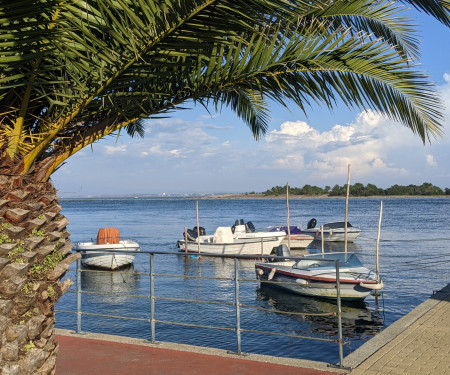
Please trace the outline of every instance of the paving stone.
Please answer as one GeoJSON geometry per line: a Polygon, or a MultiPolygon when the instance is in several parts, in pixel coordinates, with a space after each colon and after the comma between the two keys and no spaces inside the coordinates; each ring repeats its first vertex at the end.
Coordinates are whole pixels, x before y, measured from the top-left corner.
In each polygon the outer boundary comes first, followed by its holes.
{"type": "MultiPolygon", "coordinates": [[[[349,373],[353,375],[386,375],[391,374],[406,375],[450,375],[450,305],[448,301],[450,293],[435,305],[430,307],[423,315],[396,336],[349,373]]],[[[450,291],[450,283],[444,290],[450,291]]]]}

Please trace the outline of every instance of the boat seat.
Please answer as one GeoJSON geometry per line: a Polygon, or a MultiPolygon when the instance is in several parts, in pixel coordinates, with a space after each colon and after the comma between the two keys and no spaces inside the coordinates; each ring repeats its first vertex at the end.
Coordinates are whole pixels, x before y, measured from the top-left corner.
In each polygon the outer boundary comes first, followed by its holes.
{"type": "Polygon", "coordinates": [[[120,240],[120,233],[118,229],[116,228],[100,228],[98,232],[97,239],[97,244],[101,245],[102,244],[118,244],[120,240]]]}
{"type": "Polygon", "coordinates": [[[233,235],[232,231],[230,227],[218,227],[214,233],[213,242],[216,243],[222,244],[223,243],[233,243],[234,241],[233,235]]]}

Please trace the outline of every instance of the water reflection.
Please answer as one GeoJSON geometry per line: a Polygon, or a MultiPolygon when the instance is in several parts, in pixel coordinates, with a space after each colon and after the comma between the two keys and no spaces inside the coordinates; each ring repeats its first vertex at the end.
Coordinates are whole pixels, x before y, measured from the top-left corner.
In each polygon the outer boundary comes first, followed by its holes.
{"type": "Polygon", "coordinates": [[[135,271],[133,263],[129,266],[125,267],[120,270],[112,271],[99,270],[88,268],[83,268],[83,272],[81,274],[81,287],[83,291],[96,292],[108,294],[119,294],[119,296],[103,295],[104,294],[96,295],[95,299],[98,302],[109,302],[113,297],[116,302],[118,302],[125,299],[125,297],[121,297],[120,294],[127,295],[136,294],[138,289],[141,275],[135,271]]]}
{"type": "MultiPolygon", "coordinates": [[[[233,258],[221,257],[211,257],[204,254],[200,256],[196,255],[190,255],[179,257],[184,263],[184,274],[187,275],[213,276],[214,277],[228,279],[234,279],[235,271],[235,261],[233,258]]],[[[239,259],[239,272],[250,272],[253,276],[255,268],[255,262],[260,260],[258,259],[239,259]]]]}
{"type": "MultiPolygon", "coordinates": [[[[345,251],[345,246],[344,242],[324,242],[324,251],[327,252],[341,252],[345,251]]],[[[322,246],[321,241],[313,241],[306,249],[310,252],[308,253],[313,253],[320,252],[322,248],[322,246]]],[[[347,251],[352,252],[357,252],[362,249],[361,245],[357,243],[352,242],[348,242],[350,243],[347,243],[347,251]]]]}
{"type": "MultiPolygon", "coordinates": [[[[272,285],[263,284],[256,289],[256,297],[257,301],[264,301],[266,307],[284,312],[303,313],[326,313],[337,312],[337,306],[334,301],[302,296],[284,291],[272,285]]],[[[347,302],[341,306],[342,318],[343,336],[348,338],[357,339],[369,339],[382,329],[383,325],[383,320],[379,311],[371,311],[367,303],[363,302],[347,302]]],[[[282,314],[300,322],[307,322],[310,327],[310,333],[317,333],[331,335],[336,335],[338,331],[338,321],[337,316],[332,315],[322,316],[298,315],[282,314]]]]}

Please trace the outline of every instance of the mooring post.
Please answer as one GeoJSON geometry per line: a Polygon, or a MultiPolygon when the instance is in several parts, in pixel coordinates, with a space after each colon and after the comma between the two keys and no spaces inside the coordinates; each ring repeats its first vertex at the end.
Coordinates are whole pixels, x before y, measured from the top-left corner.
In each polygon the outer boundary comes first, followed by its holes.
{"type": "Polygon", "coordinates": [[[241,356],[241,339],[240,318],[240,311],[239,290],[239,259],[235,257],[235,296],[236,318],[236,328],[237,350],[237,354],[241,356]]]}
{"type": "Polygon", "coordinates": [[[337,297],[338,319],[338,328],[339,350],[339,367],[343,368],[344,366],[343,351],[343,345],[342,322],[341,300],[340,285],[340,279],[339,264],[339,260],[336,260],[336,281],[337,297]]]}
{"type": "Polygon", "coordinates": [[[150,265],[150,314],[151,336],[151,343],[155,343],[155,309],[154,302],[155,298],[154,293],[154,255],[152,252],[150,255],[149,253],[150,265]]]}
{"type": "Polygon", "coordinates": [[[82,333],[81,328],[81,260],[77,258],[76,265],[76,270],[77,280],[76,284],[77,302],[77,328],[76,332],[77,334],[81,334],[82,333]]]}

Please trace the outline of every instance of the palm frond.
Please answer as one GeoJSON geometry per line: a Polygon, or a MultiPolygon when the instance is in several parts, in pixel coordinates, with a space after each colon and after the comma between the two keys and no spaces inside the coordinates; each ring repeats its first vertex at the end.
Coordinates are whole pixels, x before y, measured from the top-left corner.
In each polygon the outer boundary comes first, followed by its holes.
{"type": "MultiPolygon", "coordinates": [[[[138,120],[150,117],[167,116],[191,100],[211,104],[219,111],[222,105],[230,107],[251,129],[257,139],[266,132],[269,116],[268,99],[274,100],[288,108],[291,102],[305,111],[310,102],[319,102],[332,109],[339,97],[350,107],[375,108],[408,126],[424,140],[442,133],[441,109],[433,86],[425,75],[417,71],[409,58],[418,56],[417,42],[413,27],[398,2],[322,0],[184,0],[122,0],[117,2],[90,0],[63,2],[55,0],[18,0],[0,3],[0,151],[4,156],[5,150],[27,170],[36,160],[54,155],[59,162],[89,144],[124,127],[132,136],[143,135],[143,126],[138,120]]],[[[403,0],[448,24],[448,1],[403,0]]]]}

